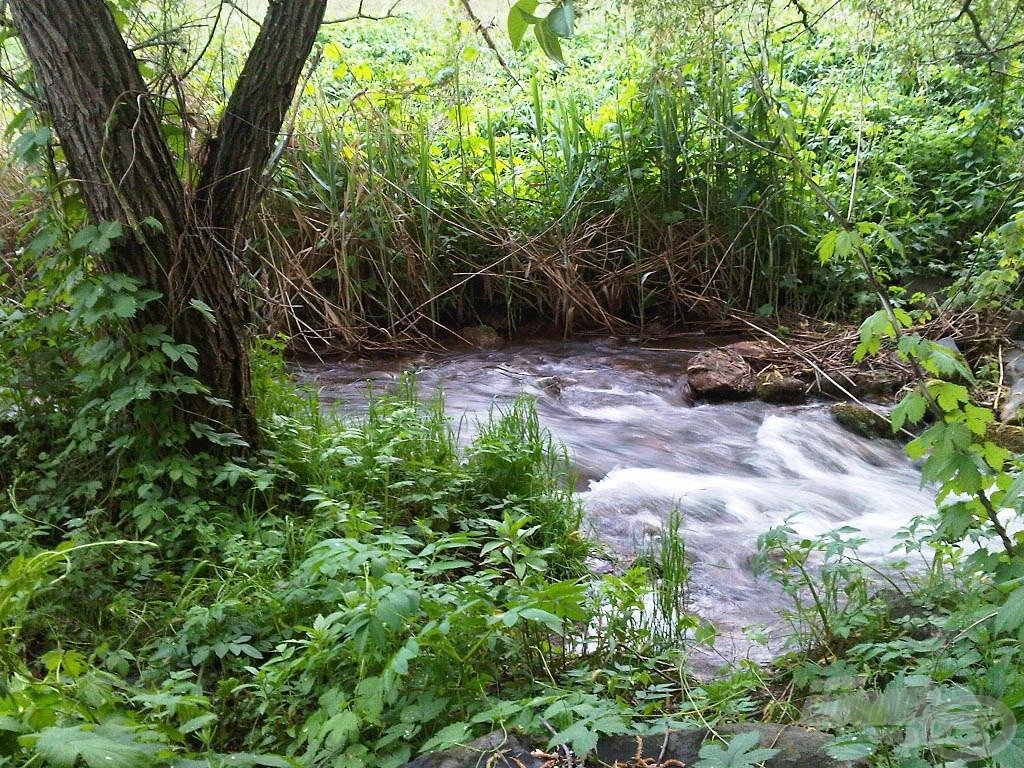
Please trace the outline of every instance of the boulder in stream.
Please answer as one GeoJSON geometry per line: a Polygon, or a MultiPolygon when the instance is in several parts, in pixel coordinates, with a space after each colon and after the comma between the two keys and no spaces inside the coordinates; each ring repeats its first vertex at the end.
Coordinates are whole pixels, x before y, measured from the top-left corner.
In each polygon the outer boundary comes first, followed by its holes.
{"type": "Polygon", "coordinates": [[[755,394],[759,399],[769,403],[780,404],[797,404],[802,403],[806,400],[808,392],[808,386],[795,376],[787,374],[776,366],[770,366],[757,374],[755,385],[755,394]]]}
{"type": "Polygon", "coordinates": [[[721,348],[699,352],[691,358],[687,366],[687,375],[690,386],[696,395],[712,400],[733,400],[749,398],[755,391],[755,379],[753,371],[742,355],[730,348],[721,348]]]}
{"type": "Polygon", "coordinates": [[[457,334],[463,341],[476,348],[488,350],[495,350],[500,349],[506,344],[504,340],[492,326],[486,325],[480,325],[478,326],[472,326],[461,329],[457,334]]]}
{"type": "Polygon", "coordinates": [[[893,438],[893,433],[890,420],[887,416],[865,405],[846,402],[840,402],[833,405],[832,413],[837,422],[849,431],[867,438],[893,438]]]}

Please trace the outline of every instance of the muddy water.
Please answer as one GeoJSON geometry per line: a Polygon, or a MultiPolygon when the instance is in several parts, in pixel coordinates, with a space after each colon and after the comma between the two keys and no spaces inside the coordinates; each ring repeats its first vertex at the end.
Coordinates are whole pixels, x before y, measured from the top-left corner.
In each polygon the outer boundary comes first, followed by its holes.
{"type": "Polygon", "coordinates": [[[323,402],[350,414],[365,409],[367,387],[384,388],[405,368],[414,368],[421,393],[443,390],[447,409],[466,440],[490,409],[510,403],[523,392],[535,396],[540,421],[568,448],[579,477],[578,485],[593,532],[611,547],[627,556],[637,541],[662,529],[674,508],[681,511],[688,552],[695,562],[692,591],[695,611],[718,624],[722,637],[716,649],[729,659],[748,654],[761,658],[777,651],[784,632],[777,614],[787,603],[778,588],[755,575],[751,565],[758,535],[787,519],[800,534],[817,534],[846,525],[856,528],[869,540],[861,552],[881,562],[893,546],[893,533],[913,517],[933,510],[932,494],[920,488],[920,475],[894,442],[864,440],[843,430],[831,417],[828,405],[774,406],[758,402],[718,405],[690,404],[684,385],[687,353],[598,343],[567,343],[469,353],[390,364],[360,362],[306,366],[299,375],[319,387],[323,402]],[[769,647],[754,647],[745,639],[747,626],[766,626],[769,647]]]}

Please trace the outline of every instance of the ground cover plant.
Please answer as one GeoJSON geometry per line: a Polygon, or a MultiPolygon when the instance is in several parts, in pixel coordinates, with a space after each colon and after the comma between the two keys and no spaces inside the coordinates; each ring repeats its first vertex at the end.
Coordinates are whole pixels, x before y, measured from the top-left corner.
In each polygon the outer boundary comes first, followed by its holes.
{"type": "MultiPolygon", "coordinates": [[[[196,345],[151,318],[166,296],[138,275],[109,268],[139,222],[91,219],[12,24],[1,26],[5,115],[0,318],[0,764],[69,766],[239,765],[388,766],[497,728],[517,728],[584,757],[601,736],[754,718],[818,723],[839,734],[831,752],[885,766],[1020,765],[1022,744],[989,715],[1024,717],[1020,643],[1023,621],[1020,455],[989,440],[985,384],[964,360],[915,335],[916,321],[937,307],[914,295],[925,276],[952,287],[937,302],[1020,310],[1020,18],[1002,5],[919,3],[909,15],[887,7],[765,3],[608,5],[570,12],[526,3],[505,37],[453,12],[427,37],[416,15],[323,26],[246,221],[233,241],[244,270],[234,277],[264,340],[251,343],[253,435],[188,417],[211,391],[196,345]],[[563,460],[526,400],[494,414],[468,447],[460,449],[439,403],[418,403],[412,381],[378,397],[365,420],[338,420],[288,382],[282,352],[297,347],[366,349],[438,338],[483,321],[508,333],[550,322],[563,332],[667,326],[744,312],[857,316],[884,305],[862,325],[863,355],[892,346],[918,369],[919,385],[893,411],[894,426],[933,420],[909,447],[940,494],[936,516],[907,530],[902,546],[928,566],[921,575],[890,576],[886,594],[858,558],[851,531],[805,542],[784,528],[765,533],[763,566],[792,593],[799,648],[773,671],[743,664],[718,680],[697,681],[686,670],[687,653],[715,633],[687,611],[685,545],[674,526],[632,567],[602,578],[588,574],[593,549],[563,460]],[[987,708],[906,729],[945,701],[982,702],[987,708]],[[530,17],[556,10],[544,33],[530,17]]],[[[183,191],[201,186],[210,141],[256,34],[255,7],[118,1],[108,5],[136,57],[183,191]]],[[[769,757],[740,739],[705,753],[705,766],[750,764],[769,757]]],[[[189,310],[213,318],[217,309],[193,295],[189,310]]]]}

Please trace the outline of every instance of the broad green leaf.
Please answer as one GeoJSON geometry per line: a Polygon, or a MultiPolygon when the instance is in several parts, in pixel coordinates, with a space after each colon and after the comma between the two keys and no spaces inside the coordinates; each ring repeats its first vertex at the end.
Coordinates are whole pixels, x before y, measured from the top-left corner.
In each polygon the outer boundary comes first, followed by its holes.
{"type": "Polygon", "coordinates": [[[841,258],[847,258],[854,255],[861,246],[862,242],[861,236],[858,232],[844,229],[838,232],[835,240],[834,251],[836,257],[841,258]]]}
{"type": "Polygon", "coordinates": [[[694,638],[695,642],[713,647],[717,634],[717,629],[714,624],[707,622],[701,622],[695,630],[694,638]]]}
{"type": "Polygon", "coordinates": [[[562,632],[562,622],[559,617],[547,611],[536,608],[526,608],[521,611],[519,615],[524,619],[541,623],[553,631],[558,632],[562,632]]]}
{"type": "Polygon", "coordinates": [[[421,751],[425,752],[442,750],[454,746],[467,744],[472,738],[472,730],[467,722],[457,722],[444,727],[422,746],[421,751]]]}
{"type": "Polygon", "coordinates": [[[964,406],[964,419],[965,423],[972,432],[980,436],[985,434],[987,424],[992,423],[995,419],[993,412],[989,409],[966,403],[964,406]]]}
{"type": "Polygon", "coordinates": [[[206,320],[213,324],[216,324],[216,318],[212,308],[207,304],[199,299],[193,297],[189,303],[192,308],[200,312],[206,320]]]}
{"type": "Polygon", "coordinates": [[[958,411],[960,403],[967,403],[971,399],[968,390],[963,386],[940,380],[933,380],[928,382],[927,387],[931,395],[936,401],[941,409],[947,414],[954,411],[958,411]]]}
{"type": "Polygon", "coordinates": [[[518,50],[526,31],[530,24],[537,23],[538,19],[533,15],[539,4],[538,0],[520,0],[510,9],[507,22],[509,38],[514,50],[518,50]]]}
{"type": "Polygon", "coordinates": [[[152,756],[157,747],[137,742],[135,733],[129,728],[113,725],[97,725],[99,726],[51,727],[39,732],[35,747],[37,753],[46,761],[57,768],[74,768],[80,762],[91,768],[150,768],[155,762],[152,756]]]}
{"type": "MultiPolygon", "coordinates": [[[[294,760],[277,755],[269,754],[237,753],[233,753],[225,757],[224,764],[237,768],[254,768],[259,765],[268,768],[300,768],[300,764],[294,760]]],[[[209,765],[208,761],[201,763],[204,767],[209,765]]],[[[174,768],[178,768],[179,763],[173,763],[174,768]]]]}
{"type": "Polygon", "coordinates": [[[913,318],[907,311],[896,306],[893,310],[893,314],[900,326],[907,329],[913,325],[913,318]]]}
{"type": "Polygon", "coordinates": [[[1006,462],[1011,458],[1012,454],[1009,450],[991,441],[986,440],[982,444],[980,448],[981,455],[988,466],[994,471],[999,472],[1002,470],[1006,462]]]}
{"type": "Polygon", "coordinates": [[[76,250],[80,250],[88,248],[93,241],[99,236],[99,231],[97,227],[89,225],[76,232],[71,241],[71,247],[76,250]]]}
{"type": "Polygon", "coordinates": [[[995,621],[995,632],[999,634],[1016,632],[1024,623],[1024,586],[1016,588],[1008,597],[996,616],[995,621]]]}
{"type": "Polygon", "coordinates": [[[893,409],[890,417],[894,433],[899,430],[907,423],[916,424],[924,417],[927,411],[927,400],[921,393],[915,391],[907,394],[893,409]]]}
{"type": "Polygon", "coordinates": [[[132,294],[120,293],[111,297],[111,313],[115,316],[121,318],[130,318],[134,316],[138,306],[135,298],[132,294]]]}
{"type": "Polygon", "coordinates": [[[554,8],[547,16],[548,25],[553,35],[566,39],[573,37],[574,27],[574,12],[572,2],[567,2],[554,8]]]}
{"type": "Polygon", "coordinates": [[[1002,501],[1003,505],[1008,507],[1013,506],[1024,493],[1024,472],[1020,472],[1014,480],[1008,489],[1007,489],[1002,501]]]}
{"type": "Polygon", "coordinates": [[[825,234],[820,241],[817,248],[820,262],[824,264],[828,263],[833,257],[835,253],[836,243],[839,231],[832,231],[825,234]]]}
{"type": "Polygon", "coordinates": [[[585,756],[596,747],[598,740],[598,734],[589,728],[585,722],[577,722],[554,735],[549,743],[549,749],[563,744],[570,743],[574,752],[579,756],[585,756]]]}
{"type": "Polygon", "coordinates": [[[824,749],[827,755],[835,760],[846,761],[855,761],[872,755],[875,751],[877,745],[864,734],[855,733],[837,737],[825,744],[824,749]]]}
{"type": "Polygon", "coordinates": [[[560,65],[564,66],[565,64],[560,44],[557,37],[552,33],[547,18],[536,21],[534,28],[535,35],[542,49],[546,56],[560,65]]]}
{"type": "Polygon", "coordinates": [[[726,748],[714,743],[707,743],[702,746],[699,751],[700,760],[696,763],[696,768],[744,768],[769,759],[780,751],[776,749],[764,749],[756,748],[762,735],[756,729],[736,735],[730,739],[726,748]]]}

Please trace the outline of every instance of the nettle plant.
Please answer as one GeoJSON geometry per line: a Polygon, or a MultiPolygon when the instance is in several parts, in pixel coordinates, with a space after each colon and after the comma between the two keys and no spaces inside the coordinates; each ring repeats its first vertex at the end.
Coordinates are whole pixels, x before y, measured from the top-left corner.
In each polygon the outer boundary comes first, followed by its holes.
{"type": "Polygon", "coordinates": [[[178,418],[175,403],[204,396],[205,389],[195,376],[197,364],[195,348],[175,342],[166,328],[151,323],[132,331],[129,322],[162,297],[128,275],[99,272],[93,263],[123,232],[120,224],[108,222],[69,231],[64,221],[42,217],[21,252],[22,268],[35,274],[34,286],[22,296],[9,296],[0,303],[0,348],[5,359],[5,386],[0,394],[0,409],[8,413],[10,433],[0,438],[0,450],[6,458],[0,476],[9,490],[8,524],[22,527],[25,536],[7,538],[6,547],[33,541],[48,546],[70,537],[86,540],[115,535],[156,536],[187,549],[196,543],[195,533],[217,517],[215,497],[205,491],[223,460],[206,449],[219,444],[228,454],[239,437],[178,418]]]}
{"type": "Polygon", "coordinates": [[[932,420],[906,448],[913,459],[923,459],[922,480],[938,485],[937,500],[940,504],[937,537],[956,542],[969,538],[982,546],[970,557],[980,569],[1007,575],[1017,572],[1024,530],[1011,534],[1011,523],[1024,515],[1024,478],[1021,459],[991,437],[995,416],[991,409],[975,403],[970,389],[977,381],[960,353],[913,332],[914,317],[900,308],[888,308],[871,315],[861,326],[861,340],[855,356],[857,360],[879,351],[884,339],[895,341],[898,355],[912,363],[919,375],[916,387],[905,394],[891,414],[893,431],[932,420]],[[1000,543],[1003,552],[991,552],[986,544],[995,539],[1000,543]]]}

